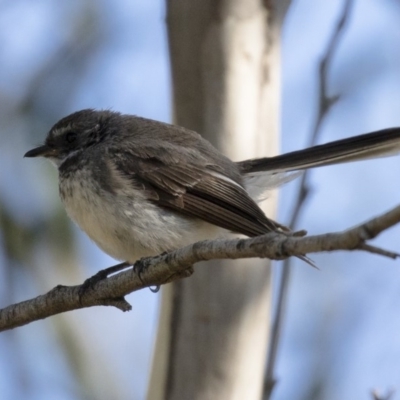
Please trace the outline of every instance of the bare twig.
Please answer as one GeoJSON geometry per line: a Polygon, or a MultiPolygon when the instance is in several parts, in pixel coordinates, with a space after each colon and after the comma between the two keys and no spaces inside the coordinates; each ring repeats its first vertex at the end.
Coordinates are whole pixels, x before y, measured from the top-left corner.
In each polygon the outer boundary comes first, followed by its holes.
{"type": "Polygon", "coordinates": [[[131,307],[124,298],[127,294],[145,287],[161,285],[188,276],[192,273],[192,265],[198,262],[214,259],[227,259],[250,258],[256,257],[274,259],[285,259],[292,256],[302,256],[309,253],[339,250],[360,250],[382,255],[395,259],[399,254],[366,245],[366,241],[375,237],[383,231],[400,222],[400,205],[390,211],[363,224],[339,233],[330,233],[322,235],[301,237],[294,235],[289,236],[285,234],[272,233],[249,239],[225,239],[199,242],[170,253],[142,260],[135,264],[133,270],[141,269],[140,277],[130,269],[96,283],[81,295],[81,286],[57,286],[46,294],[37,297],[5,308],[0,310],[0,331],[10,329],[66,311],[99,305],[108,306],[113,306],[123,311],[128,311],[131,307]]]}
{"type": "MultiPolygon", "coordinates": [[[[354,0],[345,0],[339,20],[328,43],[325,55],[322,58],[319,66],[318,93],[318,104],[316,117],[308,145],[312,146],[316,144],[320,133],[322,124],[331,108],[339,99],[339,95],[333,96],[329,96],[327,87],[328,75],[328,71],[345,28],[350,16],[354,0]]],[[[290,259],[286,259],[282,268],[278,289],[277,301],[272,323],[272,329],[270,337],[263,398],[267,400],[269,399],[276,381],[274,370],[275,368],[283,317],[286,303],[287,293],[290,277],[290,259]]],[[[302,176],[295,206],[289,226],[295,227],[310,191],[308,181],[308,170],[302,176]]]]}

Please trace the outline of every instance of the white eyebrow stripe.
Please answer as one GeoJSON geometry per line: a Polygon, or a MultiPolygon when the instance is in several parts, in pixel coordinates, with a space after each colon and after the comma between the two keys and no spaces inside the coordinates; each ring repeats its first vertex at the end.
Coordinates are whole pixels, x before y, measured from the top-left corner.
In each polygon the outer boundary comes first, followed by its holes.
{"type": "Polygon", "coordinates": [[[67,131],[71,129],[71,126],[69,125],[67,126],[61,127],[53,130],[51,131],[51,135],[54,137],[58,137],[62,135],[67,131]]]}

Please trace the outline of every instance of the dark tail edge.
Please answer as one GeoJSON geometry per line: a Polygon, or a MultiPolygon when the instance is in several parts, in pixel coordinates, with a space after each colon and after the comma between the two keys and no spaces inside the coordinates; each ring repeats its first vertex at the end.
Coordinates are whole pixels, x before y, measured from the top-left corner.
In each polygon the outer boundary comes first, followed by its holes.
{"type": "Polygon", "coordinates": [[[319,145],[304,149],[283,154],[277,156],[246,160],[237,163],[242,174],[265,171],[283,171],[287,172],[322,166],[380,157],[384,156],[393,155],[400,152],[400,127],[395,127],[372,132],[319,145]]]}

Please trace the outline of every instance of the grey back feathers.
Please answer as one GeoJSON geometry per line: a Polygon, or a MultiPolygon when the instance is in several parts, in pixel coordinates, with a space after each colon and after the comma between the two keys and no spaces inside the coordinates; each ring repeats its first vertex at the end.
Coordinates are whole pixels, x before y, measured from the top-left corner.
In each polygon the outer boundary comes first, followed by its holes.
{"type": "MultiPolygon", "coordinates": [[[[220,153],[197,133],[183,128],[143,118],[104,111],[84,110],[63,119],[52,128],[47,143],[51,146],[53,137],[73,155],[67,156],[59,166],[60,176],[62,182],[78,169],[90,167],[92,176],[98,183],[101,190],[110,193],[116,193],[117,186],[116,172],[123,179],[124,185],[130,185],[132,190],[139,191],[146,196],[147,200],[157,205],[162,209],[169,209],[191,218],[196,218],[229,230],[252,236],[279,229],[280,225],[266,217],[255,201],[251,198],[244,188],[238,165],[220,153]],[[65,138],[70,132],[77,134],[76,145],[71,145],[65,138]],[[81,152],[75,152],[76,147],[80,148],[81,152]]],[[[65,191],[61,187],[62,197],[65,198],[65,191]]]]}

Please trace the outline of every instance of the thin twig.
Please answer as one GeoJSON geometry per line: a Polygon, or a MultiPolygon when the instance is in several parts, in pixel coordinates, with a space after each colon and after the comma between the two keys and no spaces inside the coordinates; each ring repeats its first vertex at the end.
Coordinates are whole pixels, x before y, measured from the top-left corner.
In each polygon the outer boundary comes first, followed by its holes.
{"type": "MultiPolygon", "coordinates": [[[[341,39],[345,28],[350,16],[354,0],[345,0],[341,15],[329,41],[325,54],[321,60],[319,67],[318,92],[318,105],[316,117],[308,145],[311,146],[317,144],[321,129],[322,124],[333,105],[339,100],[340,96],[329,96],[327,87],[328,77],[328,71],[341,39]]],[[[287,259],[283,264],[278,289],[277,301],[273,318],[269,344],[263,399],[266,400],[270,399],[271,394],[276,382],[275,373],[275,368],[284,314],[285,312],[288,287],[290,279],[290,264],[291,260],[287,259]]],[[[310,192],[308,181],[308,170],[302,176],[296,202],[289,225],[292,229],[296,226],[307,198],[310,192]]]]}

